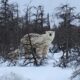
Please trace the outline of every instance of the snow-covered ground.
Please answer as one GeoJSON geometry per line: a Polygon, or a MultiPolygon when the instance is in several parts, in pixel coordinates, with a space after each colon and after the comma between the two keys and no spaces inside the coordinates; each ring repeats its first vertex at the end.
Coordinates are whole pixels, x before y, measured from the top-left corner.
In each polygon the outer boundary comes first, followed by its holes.
{"type": "Polygon", "coordinates": [[[51,58],[52,55],[50,54],[47,56],[49,57],[48,62],[50,64],[43,66],[37,67],[33,66],[23,67],[15,66],[17,67],[3,67],[5,66],[0,67],[0,80],[70,80],[70,78],[72,74],[73,70],[70,68],[63,69],[58,67],[53,67],[53,62],[56,58],[57,61],[60,56],[61,54],[62,53],[54,55],[54,60],[53,58],[52,60],[53,57],[51,58]]]}
{"type": "Polygon", "coordinates": [[[51,67],[47,66],[48,67],[4,67],[0,68],[0,80],[70,80],[70,76],[72,75],[71,72],[72,74],[72,70],[68,68],[66,69],[62,69],[57,67],[53,68],[55,67],[51,67]]]}

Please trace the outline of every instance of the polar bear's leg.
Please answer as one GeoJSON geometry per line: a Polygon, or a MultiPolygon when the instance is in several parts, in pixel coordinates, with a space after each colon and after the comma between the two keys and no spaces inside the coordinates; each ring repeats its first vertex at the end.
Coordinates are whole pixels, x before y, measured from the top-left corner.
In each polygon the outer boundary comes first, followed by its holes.
{"type": "Polygon", "coordinates": [[[42,54],[43,58],[46,58],[47,56],[48,48],[49,47],[45,46],[44,45],[42,54]]]}

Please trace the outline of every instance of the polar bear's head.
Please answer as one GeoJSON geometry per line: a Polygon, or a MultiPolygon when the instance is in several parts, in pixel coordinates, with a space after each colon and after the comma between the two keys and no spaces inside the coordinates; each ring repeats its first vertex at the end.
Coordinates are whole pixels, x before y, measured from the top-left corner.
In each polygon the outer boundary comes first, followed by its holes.
{"type": "Polygon", "coordinates": [[[52,42],[55,36],[55,31],[46,31],[46,36],[50,43],[52,42]]]}

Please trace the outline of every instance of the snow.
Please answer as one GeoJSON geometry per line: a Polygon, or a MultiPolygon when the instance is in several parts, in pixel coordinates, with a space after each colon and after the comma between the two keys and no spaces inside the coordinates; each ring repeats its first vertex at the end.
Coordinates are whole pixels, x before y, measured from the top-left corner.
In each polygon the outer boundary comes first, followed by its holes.
{"type": "Polygon", "coordinates": [[[46,66],[48,67],[44,66],[41,66],[43,67],[4,67],[0,68],[0,72],[1,72],[0,76],[0,80],[69,80],[72,72],[72,70],[68,68],[66,69],[62,69],[57,67],[53,68],[55,67],[46,66]]]}
{"type": "Polygon", "coordinates": [[[55,60],[58,60],[61,54],[61,52],[59,53],[55,54],[57,55],[52,54],[49,53],[48,58],[48,64],[45,64],[47,65],[37,67],[33,66],[29,66],[23,67],[17,66],[13,67],[15,66],[11,67],[6,67],[6,65],[8,62],[3,63],[0,67],[0,80],[70,80],[70,78],[72,75],[73,69],[69,68],[63,69],[65,68],[53,67],[54,58],[55,60]],[[54,55],[54,57],[52,56],[54,55]]]}

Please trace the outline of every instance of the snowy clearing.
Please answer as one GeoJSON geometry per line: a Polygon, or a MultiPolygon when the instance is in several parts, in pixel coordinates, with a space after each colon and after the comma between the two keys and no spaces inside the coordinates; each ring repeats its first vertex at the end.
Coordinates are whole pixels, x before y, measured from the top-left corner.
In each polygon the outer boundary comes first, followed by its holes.
{"type": "Polygon", "coordinates": [[[56,56],[55,54],[53,59],[53,55],[51,54],[48,55],[48,64],[45,64],[47,65],[37,67],[33,66],[19,67],[20,66],[12,67],[6,67],[7,63],[0,64],[0,73],[1,71],[0,76],[0,80],[70,80],[70,78],[72,75],[73,69],[69,68],[64,69],[57,67],[53,67],[53,63],[56,59],[57,61],[61,55],[61,51],[60,53],[57,53],[56,56]]]}
{"type": "Polygon", "coordinates": [[[0,76],[0,80],[70,80],[70,76],[72,75],[71,72],[72,74],[72,70],[68,68],[67,69],[63,69],[56,67],[57,68],[46,66],[48,67],[6,67],[0,68],[0,73],[1,71],[0,76]]]}

